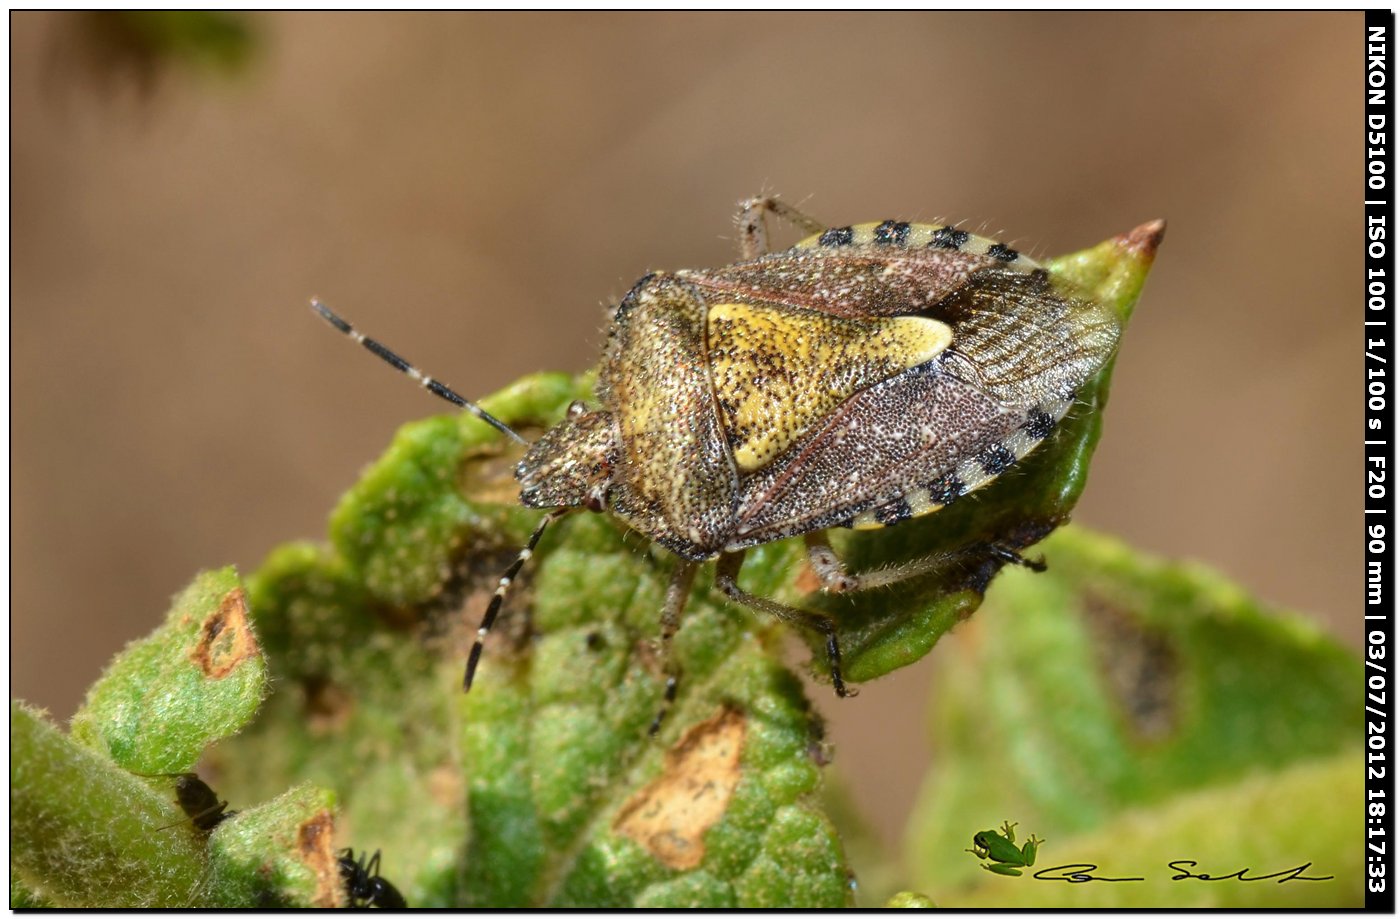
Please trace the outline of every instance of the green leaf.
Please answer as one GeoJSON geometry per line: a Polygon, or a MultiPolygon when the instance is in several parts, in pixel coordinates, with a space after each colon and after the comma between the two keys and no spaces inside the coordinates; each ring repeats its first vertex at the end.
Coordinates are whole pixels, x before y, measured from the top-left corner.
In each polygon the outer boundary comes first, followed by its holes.
{"type": "Polygon", "coordinates": [[[28,888],[20,877],[13,862],[11,862],[10,891],[10,906],[11,910],[36,909],[46,909],[55,908],[55,905],[28,888]]]}
{"type": "MultiPolygon", "coordinates": [[[[330,519],[331,541],[354,575],[378,602],[397,607],[428,604],[450,593],[460,575],[459,564],[487,552],[517,549],[523,544],[539,515],[520,508],[509,471],[514,456],[497,432],[470,414],[435,417],[403,426],[388,450],[344,497],[330,519]]],[[[588,395],[590,379],[575,380],[562,374],[540,374],[524,379],[482,403],[487,410],[519,427],[558,422],[570,401],[588,395]]]]}
{"type": "MultiPolygon", "coordinates": [[[[1326,784],[1349,767],[1356,775],[1331,793],[1360,799],[1361,766],[1354,753],[1333,761],[1360,733],[1361,661],[1303,619],[1268,610],[1222,578],[1195,565],[1158,562],[1138,556],[1111,540],[1068,527],[1045,541],[1048,573],[1008,572],[977,618],[956,633],[934,695],[934,738],[943,760],[928,780],[910,825],[910,868],[915,882],[946,906],[961,906],[966,884],[980,881],[989,899],[1013,888],[982,871],[966,849],[972,834],[1009,820],[1047,840],[1036,867],[1105,857],[1119,875],[1161,870],[1160,851],[1182,858],[1212,857],[1212,865],[1282,870],[1310,860],[1348,882],[1330,887],[1292,882],[1283,889],[1305,902],[1344,905],[1360,894],[1360,867],[1339,854],[1356,850],[1350,821],[1334,827],[1326,784]],[[1232,853],[1239,832],[1253,835],[1254,841],[1232,853]]],[[[1071,885],[1095,891],[1093,905],[1103,905],[1101,887],[1115,887],[1116,905],[1237,905],[1272,884],[1071,885]]]]}
{"type": "Polygon", "coordinates": [[[332,842],[334,826],[328,794],[307,787],[241,813],[226,811],[217,826],[201,828],[179,805],[175,775],[191,768],[208,743],[232,735],[248,722],[260,704],[267,682],[263,655],[249,623],[245,594],[232,568],[202,574],[176,600],[164,626],[122,651],[90,691],[68,738],[30,709],[11,703],[12,865],[23,901],[61,906],[112,908],[269,905],[332,906],[341,902],[341,881],[332,842]]]}
{"type": "Polygon", "coordinates": [[[331,549],[304,544],[293,544],[277,549],[249,580],[249,600],[272,665],[272,677],[279,690],[267,701],[252,729],[212,750],[208,758],[226,786],[253,800],[271,798],[298,781],[337,790],[337,848],[383,849],[381,870],[413,906],[451,905],[459,854],[466,841],[460,756],[455,742],[461,663],[443,659],[444,641],[435,618],[412,623],[404,610],[377,602],[331,549]]]}
{"type": "Polygon", "coordinates": [[[248,620],[245,594],[232,567],[202,574],[176,599],[164,625],[147,637],[134,642],[118,655],[88,693],[71,726],[73,739],[105,754],[129,771],[149,774],[182,772],[191,769],[207,745],[236,732],[251,720],[266,690],[265,662],[248,620]]]}
{"type": "Polygon", "coordinates": [[[202,905],[236,908],[254,906],[262,908],[302,907],[331,908],[345,905],[335,841],[334,797],[326,791],[304,784],[261,806],[244,811],[220,827],[210,840],[209,868],[206,896],[202,905]]]}
{"type": "Polygon", "coordinates": [[[382,869],[413,906],[794,904],[843,905],[849,896],[839,841],[814,801],[819,770],[810,753],[819,736],[798,684],[734,616],[700,592],[677,648],[686,680],[660,743],[645,733],[659,706],[661,682],[638,650],[653,633],[666,575],[649,556],[630,553],[620,533],[602,518],[578,517],[542,543],[534,586],[532,654],[493,644],[471,695],[460,694],[460,656],[442,660],[440,642],[424,643],[446,627],[432,616],[398,630],[332,554],[304,545],[278,550],[251,581],[251,598],[284,692],[271,698],[256,728],[217,749],[213,761],[230,786],[257,796],[293,780],[310,780],[339,790],[344,832],[337,844],[384,852],[382,869]]]}
{"type": "Polygon", "coordinates": [[[75,744],[33,709],[11,702],[11,867],[32,894],[55,906],[119,908],[186,907],[193,902],[204,864],[201,840],[183,825],[184,815],[174,804],[173,795],[164,795],[94,751],[75,744]]]}
{"type": "MultiPolygon", "coordinates": [[[[256,797],[301,780],[335,788],[342,806],[342,844],[383,852],[381,869],[415,906],[846,904],[850,895],[840,843],[817,802],[819,729],[797,682],[764,647],[773,626],[721,605],[703,588],[696,590],[674,650],[684,672],[680,695],[659,739],[648,738],[647,727],[661,706],[662,679],[649,652],[672,559],[659,551],[639,553],[613,521],[587,514],[568,519],[547,534],[509,604],[470,695],[460,693],[462,649],[496,580],[539,517],[514,505],[511,458],[495,432],[464,415],[409,425],[342,502],[332,519],[332,549],[297,544],[277,550],[250,580],[251,605],[282,691],[269,700],[256,728],[217,749],[212,760],[231,786],[256,797]]],[[[488,409],[514,426],[552,424],[592,381],[541,374],[485,401],[488,409]]]]}

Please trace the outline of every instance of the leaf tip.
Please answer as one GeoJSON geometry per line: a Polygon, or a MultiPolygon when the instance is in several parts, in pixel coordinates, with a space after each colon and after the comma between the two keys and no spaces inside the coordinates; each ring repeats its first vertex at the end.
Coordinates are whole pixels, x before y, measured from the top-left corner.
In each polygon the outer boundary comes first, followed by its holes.
{"type": "Polygon", "coordinates": [[[1154,259],[1157,250],[1164,238],[1167,225],[1165,220],[1159,218],[1143,224],[1125,234],[1116,237],[1114,241],[1121,250],[1141,261],[1149,262],[1154,259]]]}

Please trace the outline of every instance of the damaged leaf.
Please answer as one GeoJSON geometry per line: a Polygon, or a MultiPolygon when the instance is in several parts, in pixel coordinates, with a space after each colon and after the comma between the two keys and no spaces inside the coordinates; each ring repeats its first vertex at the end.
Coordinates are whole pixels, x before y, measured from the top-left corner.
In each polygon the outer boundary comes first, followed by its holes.
{"type": "Polygon", "coordinates": [[[266,690],[265,662],[249,621],[245,593],[233,568],[202,574],[176,599],[162,627],[124,649],[92,687],[71,723],[72,738],[104,753],[130,771],[150,774],[183,772],[192,768],[207,745],[240,729],[252,718],[266,690]]]}

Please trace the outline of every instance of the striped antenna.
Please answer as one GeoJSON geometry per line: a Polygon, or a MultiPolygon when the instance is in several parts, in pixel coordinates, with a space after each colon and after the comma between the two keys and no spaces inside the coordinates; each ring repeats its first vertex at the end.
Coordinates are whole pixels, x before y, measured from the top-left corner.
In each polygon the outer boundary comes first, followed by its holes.
{"type": "Polygon", "coordinates": [[[464,691],[470,691],[483,650],[485,639],[490,633],[509,588],[525,563],[529,560],[547,526],[576,508],[561,508],[548,514],[536,528],[525,546],[500,579],[480,624],[466,666],[463,683],[464,691]]]}
{"type": "Polygon", "coordinates": [[[377,341],[364,335],[318,300],[312,299],[311,307],[332,326],[398,370],[417,382],[420,386],[437,396],[471,413],[504,434],[521,444],[528,445],[527,441],[502,421],[458,394],[447,386],[420,371],[403,358],[377,341]]]}

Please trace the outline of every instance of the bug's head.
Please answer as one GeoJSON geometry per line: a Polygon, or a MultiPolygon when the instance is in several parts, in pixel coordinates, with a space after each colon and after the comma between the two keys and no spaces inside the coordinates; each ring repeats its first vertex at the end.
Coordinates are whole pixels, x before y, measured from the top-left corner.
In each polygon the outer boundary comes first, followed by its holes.
{"type": "Polygon", "coordinates": [[[566,419],[549,430],[531,446],[516,468],[515,474],[522,487],[521,502],[528,507],[582,507],[599,513],[606,508],[608,492],[612,484],[617,448],[615,419],[609,412],[590,411],[579,401],[570,406],[566,419]]]}

